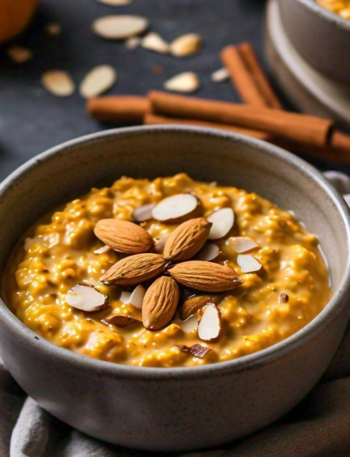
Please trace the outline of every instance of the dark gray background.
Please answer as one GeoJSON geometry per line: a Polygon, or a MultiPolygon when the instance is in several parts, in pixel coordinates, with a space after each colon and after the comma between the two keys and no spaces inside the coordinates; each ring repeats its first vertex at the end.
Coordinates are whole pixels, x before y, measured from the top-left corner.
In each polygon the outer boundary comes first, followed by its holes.
{"type": "MultiPolygon", "coordinates": [[[[149,89],[161,89],[164,81],[171,76],[183,71],[195,71],[201,76],[202,86],[197,96],[232,101],[240,100],[229,82],[214,84],[209,77],[213,71],[220,67],[219,51],[226,45],[247,40],[252,41],[259,55],[263,61],[265,0],[135,0],[131,5],[124,7],[113,7],[100,4],[93,0],[41,0],[34,21],[24,36],[15,41],[31,49],[35,55],[33,59],[22,65],[13,64],[6,55],[6,46],[0,49],[0,180],[29,158],[67,140],[106,128],[88,117],[84,109],[85,102],[78,94],[66,99],[55,98],[43,89],[40,80],[43,71],[54,69],[69,70],[77,84],[92,67],[99,64],[111,64],[117,69],[119,76],[117,84],[109,93],[118,94],[146,94],[149,89]],[[167,40],[171,40],[184,33],[195,32],[203,36],[205,43],[203,50],[197,55],[182,59],[158,54],[140,48],[130,52],[123,43],[103,41],[91,33],[91,23],[96,17],[120,13],[145,15],[151,21],[151,30],[159,33],[167,40]],[[62,25],[62,35],[50,38],[43,28],[51,21],[62,25]],[[162,74],[154,75],[151,68],[160,64],[164,70],[162,74]]],[[[312,162],[321,168],[341,168],[326,161],[313,159],[312,162]]]]}

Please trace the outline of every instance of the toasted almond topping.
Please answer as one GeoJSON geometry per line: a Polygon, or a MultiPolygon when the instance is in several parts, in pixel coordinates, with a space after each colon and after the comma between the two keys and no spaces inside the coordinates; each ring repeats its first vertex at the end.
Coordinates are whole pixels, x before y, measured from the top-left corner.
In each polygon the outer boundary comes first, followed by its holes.
{"type": "Polygon", "coordinates": [[[285,293],[281,293],[279,297],[279,303],[281,304],[285,304],[289,302],[289,296],[285,293]]]}
{"type": "Polygon", "coordinates": [[[66,295],[66,301],[68,305],[80,310],[87,312],[91,312],[100,311],[108,307],[108,297],[97,290],[94,286],[87,284],[77,284],[68,291],[66,295]]]}
{"type": "Polygon", "coordinates": [[[122,291],[122,292],[119,299],[121,302],[125,304],[130,303],[130,300],[132,292],[126,291],[122,291]]]}
{"type": "Polygon", "coordinates": [[[261,270],[262,266],[259,261],[252,256],[253,255],[240,254],[237,258],[237,262],[238,264],[241,268],[242,273],[251,273],[256,272],[261,270]]]}
{"type": "Polygon", "coordinates": [[[117,73],[114,68],[108,65],[101,65],[95,67],[87,73],[80,85],[80,92],[81,96],[87,99],[90,98],[95,97],[105,92],[113,86],[117,79],[117,73]]]}
{"type": "Polygon", "coordinates": [[[223,208],[213,213],[206,219],[214,225],[212,225],[208,239],[213,240],[218,240],[224,238],[230,231],[233,227],[234,223],[234,211],[230,208],[223,208]]]}
{"type": "Polygon", "coordinates": [[[152,219],[152,211],[155,206],[154,202],[149,204],[146,204],[134,210],[132,214],[132,217],[135,222],[143,222],[152,219]]]}
{"type": "Polygon", "coordinates": [[[153,247],[154,243],[153,239],[147,231],[141,227],[131,222],[114,219],[104,219],[99,221],[98,221],[94,230],[95,235],[108,246],[109,246],[116,251],[125,254],[136,254],[150,251],[153,247]]]}
{"type": "Polygon", "coordinates": [[[183,320],[187,319],[191,316],[195,315],[197,312],[199,310],[208,304],[213,302],[213,298],[212,296],[204,295],[196,295],[187,299],[182,305],[180,311],[180,316],[183,320]]]}
{"type": "Polygon", "coordinates": [[[111,267],[100,279],[101,282],[109,285],[130,286],[140,284],[159,275],[164,269],[166,265],[166,261],[158,254],[144,253],[146,254],[139,254],[124,258],[111,267]]]}
{"type": "Polygon", "coordinates": [[[229,71],[225,68],[221,68],[212,73],[211,78],[213,82],[222,82],[229,79],[229,71]]]}
{"type": "Polygon", "coordinates": [[[214,244],[206,244],[198,253],[196,257],[196,260],[207,261],[209,262],[214,260],[219,256],[220,252],[220,250],[218,246],[214,244]]]}
{"type": "Polygon", "coordinates": [[[255,242],[255,241],[248,237],[232,237],[228,239],[227,244],[234,252],[239,254],[242,253],[249,251],[258,247],[259,247],[255,242]]]}
{"type": "Polygon", "coordinates": [[[199,261],[190,261],[181,263],[169,268],[168,272],[172,278],[187,287],[206,292],[223,292],[231,290],[239,286],[243,283],[242,279],[238,276],[236,272],[229,267],[214,263],[199,261]]]}
{"type": "Polygon", "coordinates": [[[172,232],[165,245],[163,255],[164,259],[173,261],[174,262],[182,261],[191,259],[202,247],[206,241],[210,231],[211,225],[205,218],[195,218],[183,223],[172,232]]]}
{"type": "Polygon", "coordinates": [[[198,327],[198,317],[194,315],[184,320],[178,319],[174,322],[179,325],[182,331],[187,334],[196,331],[198,327]]]}
{"type": "Polygon", "coordinates": [[[136,319],[129,316],[123,315],[112,315],[107,317],[102,321],[105,323],[111,325],[115,325],[122,328],[139,323],[140,324],[142,323],[136,319]]]}
{"type": "Polygon", "coordinates": [[[164,83],[164,87],[166,90],[184,93],[190,93],[194,92],[200,88],[200,81],[196,73],[190,72],[184,72],[175,76],[168,80],[164,83]]]}
{"type": "Polygon", "coordinates": [[[102,17],[94,21],[92,27],[95,34],[105,39],[116,40],[123,40],[143,33],[149,27],[149,21],[144,17],[128,15],[112,15],[108,16],[102,17]]]}
{"type": "Polygon", "coordinates": [[[167,234],[155,239],[155,252],[161,254],[163,253],[165,246],[166,243],[170,235],[171,234],[167,234]]]}
{"type": "Polygon", "coordinates": [[[200,344],[196,344],[190,347],[183,345],[175,345],[176,348],[185,353],[187,353],[193,355],[194,357],[203,358],[210,352],[213,352],[210,348],[203,346],[200,344]]]}
{"type": "Polygon", "coordinates": [[[214,304],[208,304],[201,310],[200,314],[200,318],[198,326],[198,337],[204,341],[211,342],[218,341],[222,333],[223,325],[223,321],[221,313],[218,307],[214,304]]]}
{"type": "Polygon", "coordinates": [[[133,305],[134,307],[138,309],[142,309],[143,301],[146,291],[144,287],[142,285],[138,285],[134,290],[131,295],[129,301],[129,303],[133,305]]]}
{"type": "Polygon", "coordinates": [[[142,312],[143,326],[149,330],[159,330],[165,327],[172,319],[176,311],[180,296],[179,288],[176,282],[171,278],[164,276],[162,276],[155,281],[148,289],[145,295],[143,303],[142,312]]]}
{"type": "Polygon", "coordinates": [[[28,49],[21,46],[16,45],[12,45],[14,46],[10,46],[7,50],[7,53],[10,59],[14,62],[18,64],[20,64],[24,63],[29,60],[33,57],[33,52],[28,49]]]}
{"type": "Polygon", "coordinates": [[[150,32],[143,38],[141,42],[141,46],[149,50],[160,53],[164,54],[168,54],[169,52],[169,45],[159,34],[152,32],[150,32]]]}
{"type": "Polygon", "coordinates": [[[128,39],[127,39],[125,43],[126,48],[132,50],[133,50],[140,46],[141,42],[141,38],[137,37],[132,37],[128,39]]]}
{"type": "Polygon", "coordinates": [[[112,250],[110,246],[105,245],[100,248],[95,250],[94,253],[94,254],[99,255],[109,252],[111,250],[112,250]]]}
{"type": "Polygon", "coordinates": [[[60,24],[55,23],[51,23],[46,26],[45,29],[48,35],[53,36],[57,36],[61,34],[62,29],[60,24]]]}
{"type": "Polygon", "coordinates": [[[197,34],[191,33],[193,34],[187,34],[179,37],[172,42],[170,46],[170,52],[175,56],[181,57],[190,55],[198,52],[202,46],[203,41],[201,36],[197,34]]]}
{"type": "Polygon", "coordinates": [[[75,91],[75,85],[69,74],[67,72],[59,70],[53,70],[44,73],[41,78],[43,86],[52,94],[59,97],[67,97],[72,95],[75,91]]]}
{"type": "Polygon", "coordinates": [[[194,196],[190,194],[176,194],[178,195],[171,196],[164,199],[156,205],[152,212],[153,218],[161,222],[172,224],[180,223],[192,218],[196,216],[201,210],[201,205],[198,199],[194,196]]]}
{"type": "Polygon", "coordinates": [[[100,3],[105,4],[111,6],[123,6],[131,4],[133,0],[96,0],[100,3]]]}

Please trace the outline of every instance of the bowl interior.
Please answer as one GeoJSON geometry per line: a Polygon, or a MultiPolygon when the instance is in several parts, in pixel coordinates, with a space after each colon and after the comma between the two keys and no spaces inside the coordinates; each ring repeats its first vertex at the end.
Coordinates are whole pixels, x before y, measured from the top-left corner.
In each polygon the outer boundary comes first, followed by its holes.
{"type": "Polygon", "coordinates": [[[67,143],[39,156],[18,170],[1,185],[0,193],[0,268],[4,267],[9,253],[22,233],[41,216],[58,205],[81,195],[92,187],[108,185],[123,175],[152,178],[185,172],[195,179],[229,185],[255,192],[285,209],[294,211],[298,219],[304,222],[308,229],[318,235],[330,268],[333,290],[340,283],[346,267],[349,251],[346,207],[336,193],[315,169],[296,157],[268,144],[240,136],[212,130],[177,127],[151,127],[122,129],[91,136],[67,143]]]}

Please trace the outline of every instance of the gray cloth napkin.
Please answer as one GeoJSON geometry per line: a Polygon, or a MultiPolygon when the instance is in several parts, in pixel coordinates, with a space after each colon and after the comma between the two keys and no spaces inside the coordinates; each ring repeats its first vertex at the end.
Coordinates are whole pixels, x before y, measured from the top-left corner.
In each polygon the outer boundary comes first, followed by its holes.
{"type": "MultiPolygon", "coordinates": [[[[350,325],[333,362],[319,384],[294,410],[281,420],[258,434],[217,450],[183,454],[187,457],[315,457],[323,456],[332,457],[350,457],[350,325]]],[[[0,359],[0,457],[115,457],[133,456],[147,457],[155,454],[129,450],[98,441],[75,430],[64,424],[39,407],[34,400],[26,396],[7,372],[0,359]]],[[[345,175],[329,171],[326,175],[343,194],[350,194],[350,179],[345,175]]],[[[164,454],[170,456],[180,454],[164,454]]]]}

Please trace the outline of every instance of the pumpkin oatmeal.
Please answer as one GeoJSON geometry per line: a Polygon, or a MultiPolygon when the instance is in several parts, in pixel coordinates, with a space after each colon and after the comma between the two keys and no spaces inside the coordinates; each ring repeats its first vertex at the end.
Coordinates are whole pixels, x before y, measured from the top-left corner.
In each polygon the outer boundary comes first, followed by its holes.
{"type": "Polygon", "coordinates": [[[321,6],[330,11],[334,13],[339,15],[345,19],[350,20],[350,0],[316,0],[321,6]]]}
{"type": "Polygon", "coordinates": [[[196,182],[183,173],[172,177],[153,180],[121,178],[109,188],[97,189],[46,216],[27,233],[10,258],[3,294],[5,301],[22,322],[38,334],[56,345],[87,356],[111,362],[146,367],[192,366],[231,360],[266,348],[292,335],[312,320],[327,304],[330,294],[328,272],[315,235],[308,233],[306,229],[290,212],[282,210],[255,194],[234,188],[196,182]]]}

